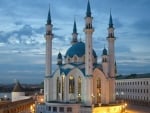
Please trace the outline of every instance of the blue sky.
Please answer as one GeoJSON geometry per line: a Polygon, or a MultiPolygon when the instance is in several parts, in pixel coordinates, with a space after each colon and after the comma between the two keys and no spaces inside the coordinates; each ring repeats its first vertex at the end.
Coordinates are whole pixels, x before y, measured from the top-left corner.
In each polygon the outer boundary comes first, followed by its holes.
{"type": "MultiPolygon", "coordinates": [[[[56,57],[59,51],[64,55],[67,49],[70,46],[71,36],[74,18],[75,16],[77,23],[77,27],[79,35],[78,38],[81,38],[83,42],[85,37],[83,32],[84,24],[84,20],[86,9],[87,4],[87,0],[33,0],[0,0],[0,83],[12,83],[16,78],[22,82],[27,83],[37,83],[42,81],[44,76],[45,66],[45,38],[44,40],[45,27],[49,5],[50,3],[52,22],[54,27],[53,32],[55,36],[53,40],[53,67],[55,68],[56,61],[56,57]]],[[[150,0],[90,0],[92,12],[92,16],[94,17],[93,24],[95,28],[95,31],[93,35],[93,42],[94,48],[96,52],[100,63],[101,58],[100,58],[104,45],[108,46],[107,45],[107,30],[110,10],[111,8],[115,28],[116,44],[115,43],[116,53],[116,58],[118,70],[118,74],[145,73],[150,72],[150,44],[149,46],[150,38],[150,17],[149,13],[150,9],[150,0]]]]}

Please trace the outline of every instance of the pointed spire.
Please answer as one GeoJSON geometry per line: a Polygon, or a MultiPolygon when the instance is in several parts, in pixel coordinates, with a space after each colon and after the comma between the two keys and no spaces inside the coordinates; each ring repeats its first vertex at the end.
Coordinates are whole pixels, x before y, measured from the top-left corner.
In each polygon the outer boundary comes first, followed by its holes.
{"type": "Polygon", "coordinates": [[[51,16],[50,9],[50,5],[49,8],[47,20],[47,24],[49,24],[50,26],[51,22],[51,16]]]}
{"type": "Polygon", "coordinates": [[[74,24],[73,29],[73,33],[77,34],[77,29],[76,24],[76,20],[74,18],[74,24]]]}
{"type": "Polygon", "coordinates": [[[111,9],[110,11],[110,15],[109,22],[109,28],[113,28],[113,22],[111,13],[111,9]]]}
{"type": "Polygon", "coordinates": [[[60,51],[59,52],[57,58],[58,59],[62,59],[62,55],[60,51]]]}
{"type": "Polygon", "coordinates": [[[86,15],[87,17],[91,17],[91,11],[90,4],[89,0],[88,0],[87,9],[86,15]]]}
{"type": "Polygon", "coordinates": [[[103,54],[103,55],[107,55],[107,50],[104,45],[103,54]]]}
{"type": "Polygon", "coordinates": [[[16,83],[14,87],[12,92],[23,92],[23,89],[19,81],[17,80],[16,79],[16,83]]]}

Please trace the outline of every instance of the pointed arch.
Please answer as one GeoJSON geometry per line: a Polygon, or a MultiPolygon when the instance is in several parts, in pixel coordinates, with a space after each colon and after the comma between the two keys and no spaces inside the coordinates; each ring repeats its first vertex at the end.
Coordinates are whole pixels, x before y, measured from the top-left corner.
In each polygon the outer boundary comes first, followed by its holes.
{"type": "Polygon", "coordinates": [[[78,102],[81,102],[81,95],[82,91],[81,93],[82,84],[82,80],[80,76],[78,78],[78,102]]]}
{"type": "Polygon", "coordinates": [[[75,91],[75,80],[73,76],[71,76],[73,75],[69,76],[69,93],[74,93],[75,91]]]}
{"type": "Polygon", "coordinates": [[[60,99],[60,95],[59,95],[61,92],[61,82],[58,76],[57,78],[56,85],[57,89],[56,94],[57,92],[57,98],[58,102],[60,99]]]}
{"type": "Polygon", "coordinates": [[[107,94],[107,90],[109,90],[107,86],[108,86],[107,78],[106,77],[102,71],[100,69],[96,68],[93,72],[93,80],[94,90],[95,102],[98,103],[107,103],[103,101],[106,101],[106,98],[109,98],[105,95],[107,94]]]}

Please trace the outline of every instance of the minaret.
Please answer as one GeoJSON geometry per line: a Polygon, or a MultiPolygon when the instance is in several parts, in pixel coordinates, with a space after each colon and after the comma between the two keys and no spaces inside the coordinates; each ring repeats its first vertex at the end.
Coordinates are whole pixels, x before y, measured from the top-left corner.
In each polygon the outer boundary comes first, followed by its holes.
{"type": "Polygon", "coordinates": [[[110,13],[109,24],[108,33],[108,37],[107,38],[108,42],[108,46],[109,58],[109,76],[113,78],[114,76],[115,78],[115,72],[114,74],[115,67],[114,63],[115,65],[115,54],[114,56],[115,52],[114,43],[115,41],[114,30],[112,18],[111,11],[110,13]]]}
{"type": "Polygon", "coordinates": [[[108,60],[107,49],[104,47],[102,55],[102,66],[104,74],[108,77],[108,60]]]}
{"type": "Polygon", "coordinates": [[[93,48],[92,43],[92,35],[94,31],[94,29],[92,25],[93,16],[92,18],[91,14],[91,10],[89,0],[88,0],[87,9],[85,20],[85,26],[84,30],[86,39],[84,40],[86,40],[85,43],[86,41],[85,48],[85,64],[86,68],[85,71],[87,72],[85,72],[87,76],[92,75],[93,71],[93,61],[92,56],[93,58],[93,54],[92,51],[93,53],[92,49],[93,50],[92,46],[93,48]]]}
{"type": "Polygon", "coordinates": [[[45,75],[44,88],[44,93],[45,101],[49,101],[50,97],[50,93],[49,89],[50,85],[50,78],[52,71],[52,43],[53,35],[52,30],[53,24],[52,26],[51,20],[50,7],[49,9],[48,16],[46,26],[46,32],[45,36],[46,42],[46,71],[45,75]]]}
{"type": "Polygon", "coordinates": [[[89,0],[88,1],[86,14],[85,21],[85,26],[84,30],[85,34],[85,73],[87,77],[85,90],[84,92],[85,94],[83,95],[87,95],[85,97],[85,103],[88,105],[92,105],[93,100],[94,99],[90,97],[93,96],[93,82],[92,78],[93,70],[93,52],[92,39],[92,35],[94,31],[94,29],[92,25],[93,16],[92,18],[91,14],[91,10],[89,0]]]}
{"type": "Polygon", "coordinates": [[[110,13],[109,23],[108,32],[108,38],[107,36],[108,43],[108,47],[109,61],[109,70],[108,74],[110,79],[108,80],[110,81],[109,84],[109,97],[110,103],[113,102],[115,102],[115,49],[114,45],[115,41],[114,30],[112,18],[111,11],[110,13]]]}
{"type": "Polygon", "coordinates": [[[62,55],[59,51],[59,53],[57,57],[57,64],[58,66],[62,65],[62,55]]]}
{"type": "Polygon", "coordinates": [[[50,76],[51,74],[51,72],[52,68],[51,70],[52,62],[52,42],[53,36],[52,29],[53,25],[51,24],[51,20],[50,9],[49,9],[47,21],[46,28],[46,32],[45,36],[46,42],[46,76],[50,76]]]}
{"type": "Polygon", "coordinates": [[[71,43],[72,45],[78,42],[77,36],[78,36],[76,24],[75,18],[74,20],[73,31],[72,35],[72,39],[71,43]]]}

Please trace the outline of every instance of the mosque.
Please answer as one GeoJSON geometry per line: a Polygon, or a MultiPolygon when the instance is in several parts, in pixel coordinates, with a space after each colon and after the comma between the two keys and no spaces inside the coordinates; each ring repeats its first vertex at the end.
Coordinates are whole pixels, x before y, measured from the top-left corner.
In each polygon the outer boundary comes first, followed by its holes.
{"type": "Polygon", "coordinates": [[[104,47],[101,55],[97,55],[93,48],[92,40],[94,29],[92,21],[93,19],[91,11],[90,3],[88,0],[86,13],[85,18],[85,26],[83,30],[85,34],[85,43],[78,40],[78,36],[76,23],[75,19],[74,22],[72,35],[71,48],[70,46],[63,57],[60,51],[58,54],[57,61],[57,68],[52,74],[52,40],[54,36],[53,33],[53,27],[51,18],[50,9],[49,9],[47,21],[46,26],[46,32],[45,36],[46,42],[46,72],[44,80],[44,90],[45,110],[43,111],[43,105],[36,109],[41,113],[58,113],[62,112],[67,113],[92,113],[92,107],[97,106],[109,105],[115,103],[116,99],[115,98],[115,68],[116,70],[115,61],[115,39],[113,21],[111,13],[110,14],[107,39],[108,43],[108,50],[104,47]],[[98,57],[101,57],[101,63],[97,62],[98,57]]]}

